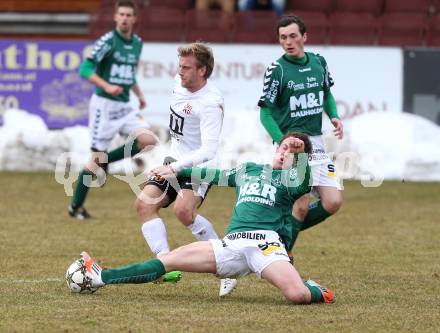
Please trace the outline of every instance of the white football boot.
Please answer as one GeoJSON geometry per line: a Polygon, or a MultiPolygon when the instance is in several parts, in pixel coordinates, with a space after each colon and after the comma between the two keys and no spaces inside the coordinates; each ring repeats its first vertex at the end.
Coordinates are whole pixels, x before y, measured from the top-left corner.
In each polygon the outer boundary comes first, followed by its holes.
{"type": "Polygon", "coordinates": [[[105,284],[102,280],[101,275],[102,269],[95,261],[87,252],[83,251],[81,254],[81,256],[83,263],[84,267],[86,268],[85,273],[86,277],[91,281],[89,281],[92,288],[99,288],[104,286],[105,284]]]}
{"type": "Polygon", "coordinates": [[[223,278],[225,279],[221,279],[220,285],[219,296],[221,297],[225,296],[229,294],[234,290],[237,285],[237,279],[227,278],[223,278]]]}

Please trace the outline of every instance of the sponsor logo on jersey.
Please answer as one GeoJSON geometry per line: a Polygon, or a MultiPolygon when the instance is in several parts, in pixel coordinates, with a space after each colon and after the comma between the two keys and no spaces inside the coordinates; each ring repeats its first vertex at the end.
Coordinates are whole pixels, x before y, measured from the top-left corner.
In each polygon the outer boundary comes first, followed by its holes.
{"type": "Polygon", "coordinates": [[[292,179],[297,179],[298,177],[298,172],[296,168],[293,168],[289,170],[289,178],[292,179]]]}
{"type": "Polygon", "coordinates": [[[297,84],[294,82],[290,80],[287,85],[288,89],[293,89],[295,91],[305,89],[305,87],[304,83],[297,83],[297,84]]]}
{"type": "Polygon", "coordinates": [[[243,185],[240,189],[239,197],[237,201],[236,206],[237,206],[241,203],[248,202],[259,203],[273,207],[275,204],[275,195],[277,191],[276,187],[266,183],[262,184],[259,182],[249,182],[243,185]]]}
{"type": "Polygon", "coordinates": [[[301,117],[310,116],[322,113],[323,109],[321,106],[320,108],[310,109],[311,110],[293,112],[291,114],[291,118],[297,118],[301,117]]]}
{"type": "Polygon", "coordinates": [[[127,64],[136,65],[138,61],[137,55],[133,53],[125,53],[125,54],[118,51],[116,51],[113,53],[113,57],[116,62],[124,63],[127,64]]]}
{"type": "Polygon", "coordinates": [[[138,61],[137,56],[135,54],[131,53],[129,54],[128,55],[128,60],[127,58],[128,63],[136,64],[138,61]]]}
{"type": "Polygon", "coordinates": [[[264,255],[267,255],[274,251],[279,250],[282,248],[280,243],[276,242],[266,242],[263,244],[259,244],[258,246],[264,255]]]}
{"type": "Polygon", "coordinates": [[[329,158],[327,154],[324,149],[320,148],[315,148],[317,149],[312,149],[312,151],[308,158],[309,161],[317,161],[330,159],[329,158]]]}
{"type": "Polygon", "coordinates": [[[184,118],[176,113],[170,106],[170,118],[169,127],[171,136],[176,139],[179,139],[183,134],[184,118]]]}
{"type": "Polygon", "coordinates": [[[113,110],[109,110],[108,113],[108,119],[111,120],[116,120],[120,119],[124,117],[128,114],[132,112],[133,110],[131,106],[127,107],[123,107],[119,109],[113,110]]]}
{"type": "Polygon", "coordinates": [[[271,84],[269,90],[266,94],[266,98],[273,104],[278,94],[278,88],[280,84],[278,80],[273,80],[271,84]]]}
{"type": "Polygon", "coordinates": [[[326,174],[330,177],[334,177],[335,175],[335,168],[333,164],[328,164],[327,166],[328,170],[328,174],[326,174]]]}
{"type": "Polygon", "coordinates": [[[122,62],[126,62],[126,59],[124,55],[120,55],[122,54],[118,51],[115,51],[113,54],[113,58],[117,61],[122,62]]]}
{"type": "Polygon", "coordinates": [[[299,72],[306,72],[311,71],[311,67],[306,67],[308,68],[301,68],[300,67],[299,72]]]}
{"type": "MultiPolygon", "coordinates": [[[[233,168],[225,172],[225,176],[228,177],[232,175],[237,173],[239,171],[244,169],[245,167],[245,165],[243,164],[235,168],[233,168]]],[[[243,179],[243,176],[242,177],[243,179]]]]}
{"type": "Polygon", "coordinates": [[[110,73],[110,77],[109,82],[113,84],[117,84],[130,85],[133,83],[134,75],[133,66],[128,64],[119,64],[113,63],[111,67],[110,73]]]}
{"type": "Polygon", "coordinates": [[[274,176],[271,180],[271,184],[277,187],[281,186],[282,182],[281,184],[281,175],[278,175],[274,176]]]}
{"type": "Polygon", "coordinates": [[[265,234],[253,232],[240,232],[236,233],[228,234],[226,237],[230,240],[244,239],[257,240],[265,240],[266,236],[265,234]]]}
{"type": "Polygon", "coordinates": [[[305,109],[313,108],[318,107],[323,105],[323,101],[324,93],[323,91],[320,91],[317,97],[315,93],[311,92],[306,94],[302,94],[297,97],[298,96],[291,96],[290,101],[290,106],[292,111],[294,111],[298,109],[299,108],[304,110],[305,109]]]}
{"type": "Polygon", "coordinates": [[[312,88],[319,87],[319,83],[318,83],[316,78],[314,77],[307,77],[307,82],[306,84],[307,88],[312,88]]]}
{"type": "Polygon", "coordinates": [[[94,49],[91,54],[91,56],[97,60],[99,63],[111,49],[111,46],[108,44],[98,41],[94,49]]]}
{"type": "Polygon", "coordinates": [[[307,87],[308,88],[312,88],[319,87],[319,83],[317,82],[313,82],[315,83],[306,83],[307,87]]]}
{"type": "Polygon", "coordinates": [[[318,96],[313,92],[305,94],[302,94],[298,96],[290,96],[290,107],[293,112],[291,112],[291,117],[294,118],[307,116],[322,113],[323,107],[324,91],[319,91],[318,96]]]}
{"type": "Polygon", "coordinates": [[[272,104],[275,99],[277,94],[277,89],[279,85],[279,81],[275,80],[269,86],[269,83],[271,80],[273,70],[278,66],[279,66],[279,62],[273,62],[267,69],[265,73],[263,89],[262,95],[260,99],[260,100],[264,101],[265,97],[266,98],[272,102],[272,104]]]}
{"type": "Polygon", "coordinates": [[[183,107],[183,110],[182,111],[186,114],[188,115],[191,114],[192,110],[192,106],[188,103],[183,107]]]}

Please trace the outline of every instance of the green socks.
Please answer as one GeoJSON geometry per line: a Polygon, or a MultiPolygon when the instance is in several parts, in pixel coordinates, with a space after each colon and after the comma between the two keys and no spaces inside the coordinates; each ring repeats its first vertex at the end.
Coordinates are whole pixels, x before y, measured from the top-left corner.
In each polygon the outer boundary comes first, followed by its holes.
{"type": "Polygon", "coordinates": [[[305,230],[324,221],[326,218],[332,215],[323,208],[321,200],[319,200],[309,206],[309,210],[307,215],[301,226],[301,231],[305,230]]]}
{"type": "Polygon", "coordinates": [[[154,281],[166,273],[165,269],[162,263],[159,259],[153,259],[142,263],[132,264],[124,267],[111,269],[104,269],[101,274],[102,281],[106,284],[118,284],[125,283],[123,284],[133,283],[135,284],[140,283],[145,283],[154,281]]]}
{"type": "Polygon", "coordinates": [[[110,163],[124,159],[126,157],[124,154],[126,144],[127,145],[131,145],[130,155],[131,157],[135,155],[141,151],[139,147],[139,144],[136,138],[133,142],[130,141],[123,145],[113,150],[108,153],[108,163],[110,163]]]}
{"type": "Polygon", "coordinates": [[[78,178],[77,186],[74,193],[71,204],[72,207],[75,208],[82,206],[84,202],[88,192],[90,183],[91,183],[92,179],[92,174],[86,170],[82,170],[79,175],[78,178]]]}
{"type": "Polygon", "coordinates": [[[290,216],[289,219],[289,223],[284,226],[284,227],[287,231],[288,236],[290,237],[285,237],[285,243],[286,249],[288,252],[292,251],[293,247],[295,243],[299,233],[301,230],[302,223],[295,218],[294,216],[290,216]]]}
{"type": "Polygon", "coordinates": [[[320,288],[309,283],[309,281],[305,281],[304,284],[309,290],[311,294],[311,303],[319,303],[324,302],[324,299],[320,288]]]}
{"type": "MultiPolygon", "coordinates": [[[[72,199],[71,206],[75,208],[82,206],[89,190],[89,187],[91,183],[93,174],[88,171],[83,169],[80,173],[78,177],[78,182],[72,199]]],[[[108,163],[114,162],[125,158],[124,154],[125,146],[124,144],[108,153],[108,163]]],[[[135,139],[131,145],[130,156],[133,156],[140,152],[138,141],[135,139]]]]}

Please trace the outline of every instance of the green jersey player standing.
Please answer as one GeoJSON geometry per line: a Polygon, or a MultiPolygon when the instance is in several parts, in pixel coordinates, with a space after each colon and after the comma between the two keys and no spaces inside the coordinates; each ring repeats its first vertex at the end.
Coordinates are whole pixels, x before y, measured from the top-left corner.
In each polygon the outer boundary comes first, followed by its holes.
{"type": "Polygon", "coordinates": [[[105,34],[96,41],[92,53],[80,66],[80,75],[95,85],[96,90],[90,101],[89,112],[89,122],[91,141],[91,157],[79,175],[77,186],[74,193],[71,204],[68,209],[69,215],[80,220],[86,219],[91,217],[83,205],[93,178],[101,167],[106,173],[108,164],[136,154],[157,142],[153,134],[145,129],[147,125],[142,118],[138,110],[134,109],[129,101],[130,89],[136,95],[139,101],[139,109],[145,108],[146,104],[144,96],[136,82],[135,74],[142,49],[142,40],[132,31],[136,20],[136,9],[133,1],[125,0],[116,1],[114,18],[116,26],[113,30],[105,34]],[[112,140],[118,133],[131,138],[126,144],[111,151],[107,152],[112,140]],[[130,156],[125,156],[125,151],[130,156]]]}
{"type": "MultiPolygon", "coordinates": [[[[304,282],[289,260],[284,244],[286,240],[280,238],[279,232],[291,215],[293,201],[309,191],[310,169],[307,162],[307,154],[297,154],[311,151],[311,144],[306,134],[298,133],[288,133],[280,142],[271,165],[259,165],[251,162],[231,170],[203,169],[183,169],[177,176],[191,177],[194,183],[206,182],[213,184],[236,187],[236,202],[226,236],[222,239],[213,239],[195,242],[171,251],[156,259],[123,267],[102,270],[87,253],[83,251],[81,260],[88,282],[92,288],[98,288],[108,284],[133,283],[144,283],[156,280],[168,271],[177,270],[201,273],[214,273],[220,278],[245,276],[251,273],[255,273],[279,289],[288,300],[296,304],[305,304],[323,302],[329,303],[334,302],[333,292],[311,280],[304,282]]],[[[153,175],[160,177],[168,174],[158,169],[153,175]]],[[[290,236],[295,237],[295,232],[290,236]]]]}
{"type": "Polygon", "coordinates": [[[323,112],[327,113],[334,127],[334,134],[341,140],[343,135],[343,126],[337,112],[335,100],[331,93],[330,89],[333,84],[325,59],[320,55],[304,51],[304,45],[307,40],[306,26],[300,18],[293,15],[280,17],[277,27],[279,42],[286,54],[271,64],[265,72],[263,94],[259,101],[261,122],[270,135],[274,142],[279,143],[284,134],[290,131],[296,131],[308,134],[312,143],[312,153],[309,157],[313,175],[313,192],[321,199],[309,206],[310,198],[308,194],[295,202],[293,209],[294,220],[302,222],[302,231],[323,221],[338,210],[343,202],[339,182],[336,177],[334,165],[326,152],[322,137],[322,116],[323,112]]]}

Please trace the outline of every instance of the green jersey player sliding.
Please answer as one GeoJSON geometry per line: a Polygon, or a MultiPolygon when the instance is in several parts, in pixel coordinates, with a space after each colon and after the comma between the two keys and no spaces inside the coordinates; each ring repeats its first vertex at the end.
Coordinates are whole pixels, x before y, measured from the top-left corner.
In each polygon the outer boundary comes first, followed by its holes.
{"type": "MultiPolygon", "coordinates": [[[[307,135],[299,133],[288,133],[280,141],[271,166],[248,163],[231,170],[224,170],[200,168],[184,169],[177,174],[181,176],[191,176],[194,182],[208,182],[212,184],[232,186],[236,188],[236,203],[226,236],[222,239],[211,239],[207,241],[198,241],[176,249],[156,259],[123,267],[103,270],[86,252],[81,253],[86,279],[92,288],[98,288],[110,284],[133,283],[144,283],[157,280],[167,272],[176,270],[200,273],[212,273],[221,278],[230,277],[243,277],[253,272],[279,289],[288,300],[296,304],[305,304],[323,302],[334,302],[333,292],[311,280],[304,282],[295,268],[290,263],[284,243],[290,243],[295,237],[300,228],[292,228],[292,234],[282,239],[278,233],[290,220],[293,201],[310,191],[310,168],[307,161],[307,153],[312,149],[307,135]]],[[[167,178],[175,175],[160,169],[153,169],[152,174],[167,178]]]]}
{"type": "Polygon", "coordinates": [[[280,17],[277,27],[279,42],[286,54],[268,66],[264,79],[263,94],[259,101],[261,122],[275,143],[280,143],[284,134],[290,131],[295,131],[308,134],[312,143],[312,152],[309,156],[313,177],[312,192],[321,199],[309,206],[310,198],[307,194],[295,202],[293,218],[298,222],[302,222],[301,229],[305,230],[323,221],[338,210],[343,202],[339,182],[336,177],[334,164],[327,155],[322,137],[322,113],[326,112],[335,128],[333,133],[342,140],[343,132],[343,126],[337,113],[336,104],[330,89],[333,84],[325,59],[320,55],[304,51],[304,45],[307,40],[306,26],[300,18],[293,15],[280,17]]]}

